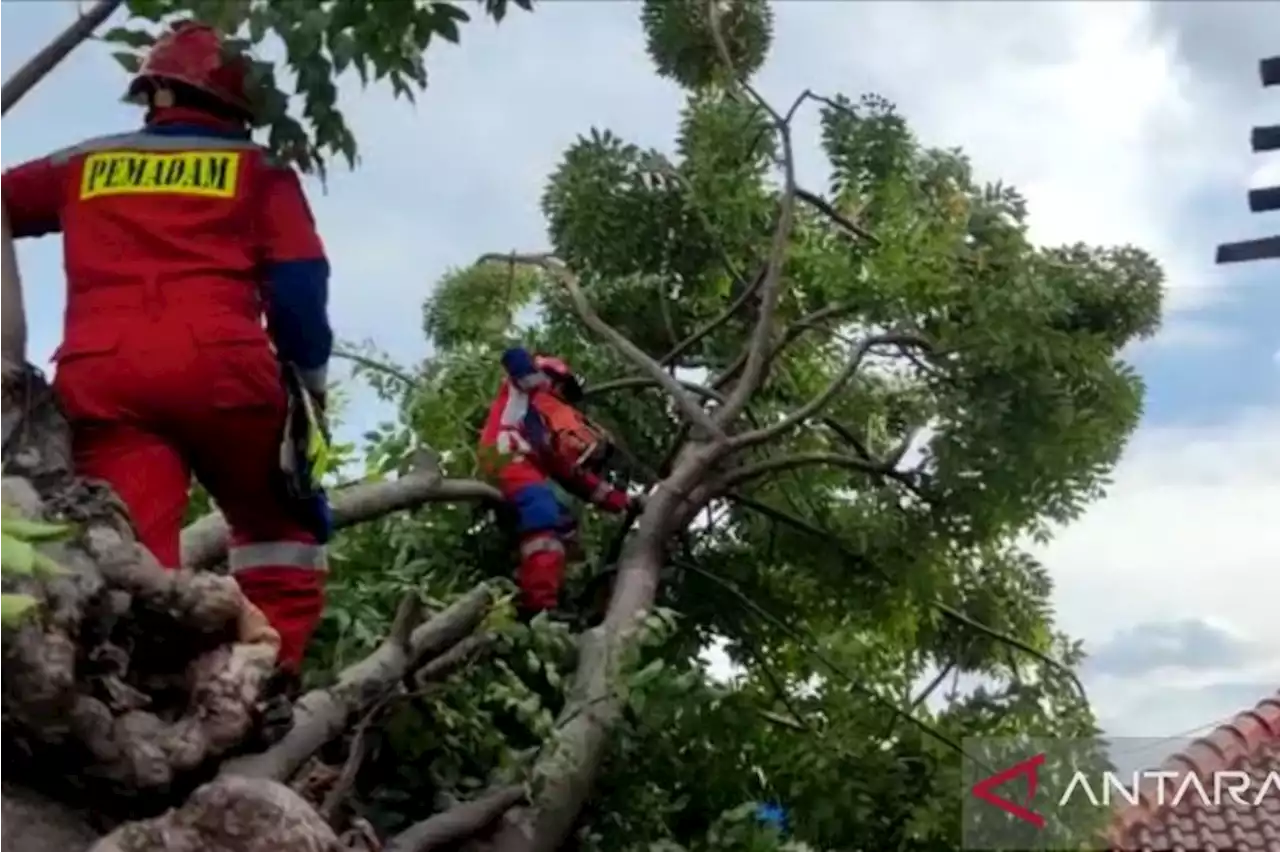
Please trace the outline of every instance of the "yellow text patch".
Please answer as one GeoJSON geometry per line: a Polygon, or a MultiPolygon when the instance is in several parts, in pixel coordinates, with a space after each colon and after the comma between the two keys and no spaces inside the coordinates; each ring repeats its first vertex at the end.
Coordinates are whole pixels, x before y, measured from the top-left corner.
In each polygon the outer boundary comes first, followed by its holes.
{"type": "Polygon", "coordinates": [[[119,151],[90,154],[84,161],[80,199],[126,194],[175,194],[217,198],[230,198],[235,196],[241,153],[225,151],[199,151],[168,153],[156,153],[132,151],[119,151]]]}

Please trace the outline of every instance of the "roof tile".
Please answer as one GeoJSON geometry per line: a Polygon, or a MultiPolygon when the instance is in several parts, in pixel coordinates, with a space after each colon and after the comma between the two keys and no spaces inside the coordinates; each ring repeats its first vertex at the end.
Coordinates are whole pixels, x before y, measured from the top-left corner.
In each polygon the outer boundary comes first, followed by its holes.
{"type": "MultiPolygon", "coordinates": [[[[1280,790],[1270,790],[1261,801],[1235,802],[1229,795],[1216,805],[1200,801],[1198,796],[1186,796],[1177,806],[1158,800],[1154,781],[1143,792],[1139,802],[1118,812],[1111,826],[1109,843],[1114,852],[1156,852],[1163,849],[1184,852],[1280,852],[1280,790]]],[[[1249,773],[1253,791],[1261,790],[1270,773],[1280,771],[1280,690],[1251,708],[1164,762],[1160,769],[1178,773],[1178,784],[1188,771],[1197,774],[1212,794],[1212,773],[1231,770],[1249,773]]]]}

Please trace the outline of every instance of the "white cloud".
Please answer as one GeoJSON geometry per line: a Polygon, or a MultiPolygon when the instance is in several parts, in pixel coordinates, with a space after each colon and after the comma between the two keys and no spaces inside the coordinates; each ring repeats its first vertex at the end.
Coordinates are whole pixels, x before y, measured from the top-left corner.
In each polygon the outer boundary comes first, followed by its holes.
{"type": "MultiPolygon", "coordinates": [[[[1253,410],[1220,425],[1198,428],[1146,428],[1139,432],[1117,471],[1111,494],[1045,548],[1041,556],[1055,578],[1059,625],[1096,648],[1137,624],[1198,620],[1222,627],[1244,642],[1274,647],[1280,640],[1280,624],[1275,617],[1275,602],[1280,599],[1280,573],[1275,572],[1275,553],[1280,552],[1280,525],[1275,524],[1275,507],[1280,506],[1280,409],[1253,410]]],[[[1280,660],[1265,654],[1239,664],[1191,670],[1164,670],[1149,677],[1094,677],[1090,682],[1097,711],[1116,729],[1168,734],[1241,709],[1239,683],[1280,685],[1280,660]],[[1162,696],[1194,693],[1195,701],[1160,700],[1162,696]]]]}
{"type": "Polygon", "coordinates": [[[982,177],[1015,183],[1028,196],[1034,235],[1045,241],[1135,242],[1157,253],[1169,272],[1171,308],[1197,305],[1217,283],[1209,239],[1184,240],[1185,216],[1194,193],[1205,183],[1216,183],[1251,167],[1236,135],[1225,134],[1211,93],[1198,86],[1178,57],[1172,38],[1156,31],[1151,3],[950,4],[948,3],[781,4],[771,82],[796,87],[878,89],[898,101],[927,143],[966,148],[982,177]]]}

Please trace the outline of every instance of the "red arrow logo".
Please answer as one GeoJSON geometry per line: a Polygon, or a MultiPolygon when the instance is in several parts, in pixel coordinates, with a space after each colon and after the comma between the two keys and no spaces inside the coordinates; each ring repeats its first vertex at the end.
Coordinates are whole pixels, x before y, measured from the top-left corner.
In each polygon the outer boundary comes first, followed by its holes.
{"type": "Polygon", "coordinates": [[[1030,823],[1038,828],[1043,828],[1047,822],[1043,816],[1018,803],[997,795],[994,789],[1020,776],[1026,776],[1028,785],[1027,803],[1034,799],[1038,785],[1038,769],[1046,760],[1045,754],[1041,753],[1018,763],[1007,769],[975,783],[971,791],[975,797],[992,805],[1020,820],[1030,823]]]}

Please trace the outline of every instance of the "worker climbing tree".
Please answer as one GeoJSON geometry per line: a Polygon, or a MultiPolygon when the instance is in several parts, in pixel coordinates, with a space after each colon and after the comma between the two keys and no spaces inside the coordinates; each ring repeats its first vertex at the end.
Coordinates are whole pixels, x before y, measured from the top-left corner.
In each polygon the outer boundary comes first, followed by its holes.
{"type": "MultiPolygon", "coordinates": [[[[1017,545],[1026,533],[1073,517],[1099,493],[1139,414],[1142,387],[1118,353],[1159,324],[1160,267],[1136,247],[1037,247],[1027,235],[1025,202],[1011,187],[982,184],[961,154],[922,142],[891,102],[808,91],[780,104],[765,100],[751,82],[768,55],[773,15],[764,0],[654,2],[640,14],[654,68],[686,91],[672,156],[631,144],[605,128],[585,128],[549,177],[542,199],[551,245],[486,255],[433,281],[423,310],[431,355],[416,369],[393,363],[372,344],[334,346],[398,413],[364,438],[365,480],[323,492],[307,473],[322,457],[324,335],[298,317],[318,314],[322,254],[312,232],[264,232],[267,331],[220,338],[189,316],[174,331],[206,365],[243,357],[271,414],[271,460],[251,470],[285,485],[254,496],[273,529],[261,532],[207,481],[224,514],[154,534],[124,474],[104,474],[112,493],[59,465],[64,408],[82,477],[85,418],[64,346],[52,398],[31,369],[5,384],[5,509],[71,530],[23,544],[91,583],[33,569],[6,581],[38,602],[5,636],[5,743],[25,758],[6,765],[5,826],[79,826],[95,852],[361,850],[420,852],[476,841],[494,852],[957,848],[961,739],[979,734],[1091,736],[1095,718],[1073,675],[1080,649],[1053,626],[1046,572],[1017,545]],[[236,567],[301,571],[277,555],[321,552],[333,566],[320,616],[318,582],[302,589],[307,628],[296,632],[236,567]],[[255,736],[280,663],[301,658],[304,691],[278,740],[255,736]],[[597,572],[610,578],[604,616],[588,628],[524,614],[563,608],[597,572]],[[817,114],[829,186],[803,186],[794,169],[800,114],[817,114]],[[478,557],[472,542],[506,535],[476,504],[514,510],[521,565],[511,583],[505,554],[478,557]],[[599,466],[601,448],[625,446],[629,482],[610,483],[599,466]],[[598,507],[571,526],[550,481],[598,507]],[[701,654],[719,644],[739,674],[709,676],[701,654]],[[249,598],[275,631],[241,632],[249,598]],[[566,551],[580,547],[594,571],[566,572],[566,551]],[[960,674],[991,684],[976,696],[955,690],[960,674]],[[77,812],[88,790],[98,819],[87,826],[77,812]],[[11,801],[44,816],[11,821],[11,801]],[[233,833],[253,818],[252,842],[233,833]]],[[[238,136],[205,145],[151,130],[57,157],[75,176],[60,225],[69,258],[87,210],[123,201],[77,195],[99,154],[122,159],[101,175],[108,190],[158,153],[202,167],[162,185],[215,198],[226,177],[204,151],[233,151],[245,192],[296,187],[273,159],[238,136]]],[[[106,318],[140,324],[201,298],[200,320],[233,331],[249,309],[215,281],[163,303],[125,271],[80,280],[70,267],[71,298],[119,299],[77,332],[83,371],[115,359],[126,366],[82,393],[126,393],[130,343],[106,318]]],[[[267,146],[305,172],[334,154],[305,123],[267,146]]],[[[13,189],[5,176],[6,216],[18,238],[52,228],[13,189]]],[[[178,88],[159,80],[139,85],[154,114],[181,107],[178,88]]],[[[332,17],[312,23],[325,50],[352,26],[332,17]]],[[[146,32],[210,33],[171,27],[176,2],[146,32]]],[[[325,15],[350,14],[360,3],[336,2],[325,15]]],[[[116,412],[93,408],[95,429],[116,412]]],[[[83,317],[68,310],[68,340],[83,317]]],[[[243,450],[229,470],[250,470],[243,450]]]]}
{"type": "Polygon", "coordinates": [[[578,553],[576,520],[551,488],[553,481],[609,513],[620,513],[639,505],[637,500],[609,484],[591,469],[608,450],[605,437],[596,433],[573,406],[582,400],[581,382],[562,360],[547,355],[532,356],[521,347],[504,351],[502,361],[506,376],[493,402],[480,437],[481,465],[513,509],[519,537],[521,608],[527,616],[557,608],[565,569],[566,551],[578,553]]]}

